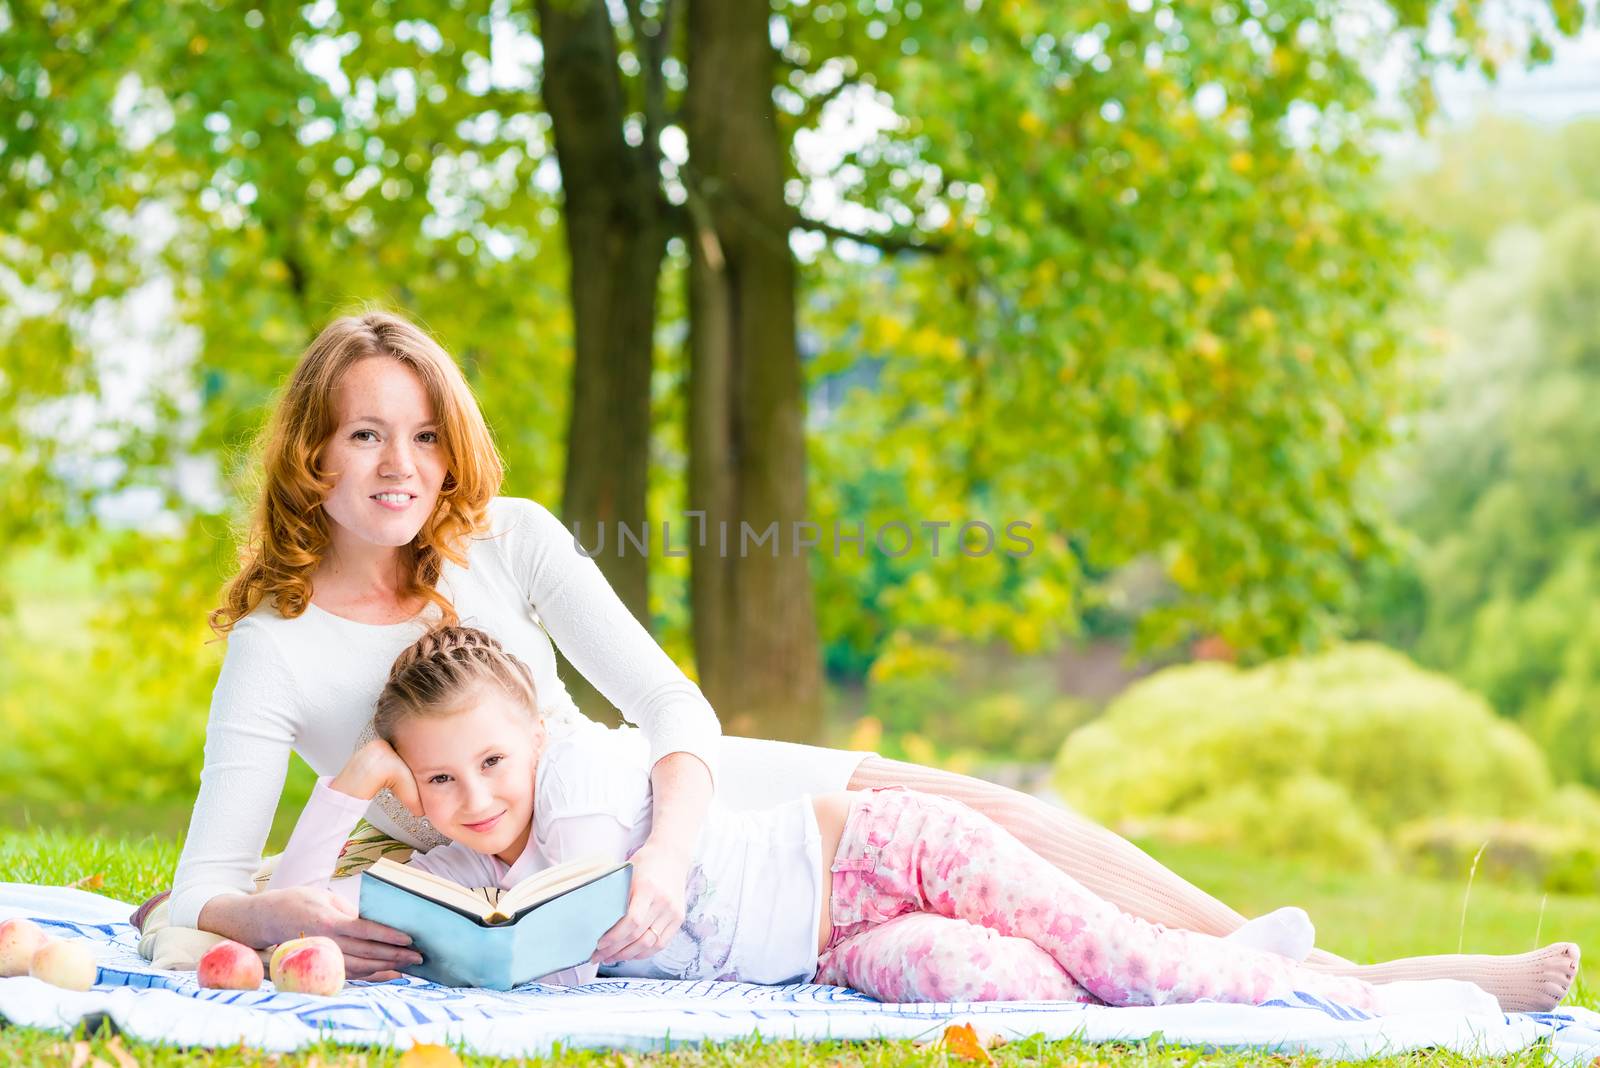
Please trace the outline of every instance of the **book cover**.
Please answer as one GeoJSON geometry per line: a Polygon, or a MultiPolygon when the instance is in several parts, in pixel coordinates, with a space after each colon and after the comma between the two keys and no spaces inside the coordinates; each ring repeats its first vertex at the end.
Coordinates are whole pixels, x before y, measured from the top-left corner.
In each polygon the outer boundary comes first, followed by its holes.
{"type": "Polygon", "coordinates": [[[588,960],[602,935],[625,914],[631,880],[631,866],[624,863],[519,914],[511,922],[495,924],[365,873],[359,887],[359,915],[409,933],[424,962],[403,970],[439,984],[504,990],[588,960]]]}

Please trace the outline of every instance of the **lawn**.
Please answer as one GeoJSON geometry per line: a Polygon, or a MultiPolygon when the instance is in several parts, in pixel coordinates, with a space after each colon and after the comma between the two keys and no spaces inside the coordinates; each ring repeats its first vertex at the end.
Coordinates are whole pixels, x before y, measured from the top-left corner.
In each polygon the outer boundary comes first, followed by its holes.
{"type": "MultiPolygon", "coordinates": [[[[1456,883],[1395,876],[1378,877],[1322,872],[1302,866],[1197,849],[1156,846],[1151,851],[1251,914],[1285,903],[1301,904],[1319,921],[1320,943],[1335,952],[1361,959],[1455,950],[1460,933],[1464,879],[1456,883]]],[[[0,881],[87,885],[107,895],[133,902],[166,885],[177,858],[177,845],[168,838],[91,835],[34,826],[15,828],[0,836],[0,881]]],[[[750,1041],[648,1056],[569,1051],[525,1063],[469,1056],[467,1064],[509,1065],[514,1063],[702,1067],[754,1064],[857,1066],[945,1064],[948,1054],[902,1042],[805,1044],[750,1041]]],[[[1089,1045],[1071,1042],[1023,1041],[993,1051],[999,1064],[1114,1065],[1118,1068],[1253,1068],[1264,1065],[1310,1068],[1322,1059],[1250,1052],[1220,1054],[1154,1045],[1089,1045]]],[[[91,1037],[84,1054],[125,1068],[119,1053],[142,1065],[269,1065],[298,1068],[396,1064],[398,1054],[327,1046],[281,1057],[245,1050],[179,1051],[119,1039],[115,1049],[105,1034],[91,1037]]],[[[1542,896],[1479,883],[1472,888],[1465,928],[1465,949],[1478,952],[1517,951],[1531,947],[1540,914],[1542,896]]],[[[79,1064],[73,1046],[57,1034],[8,1027],[0,1033],[0,1065],[79,1064]]],[[[1600,898],[1552,898],[1544,904],[1542,937],[1548,941],[1600,930],[1600,898]]],[[[1415,1054],[1372,1062],[1395,1068],[1422,1062],[1443,1065],[1486,1063],[1452,1054],[1415,1054]]],[[[1581,988],[1568,1000],[1594,1008],[1600,971],[1586,961],[1581,988]]],[[[1536,1051],[1494,1061],[1506,1065],[1543,1065],[1536,1051]]]]}

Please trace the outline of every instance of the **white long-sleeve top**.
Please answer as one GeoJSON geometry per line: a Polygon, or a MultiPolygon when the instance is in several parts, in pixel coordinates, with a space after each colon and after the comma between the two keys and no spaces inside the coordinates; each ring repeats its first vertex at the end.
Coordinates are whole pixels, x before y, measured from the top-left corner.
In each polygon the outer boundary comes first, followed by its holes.
{"type": "MultiPolygon", "coordinates": [[[[820,834],[809,798],[803,796],[763,809],[732,812],[714,804],[699,836],[688,879],[684,922],[672,940],[652,957],[606,966],[605,974],[654,978],[722,979],[768,984],[810,980],[816,969],[822,879],[820,834]]],[[[524,851],[512,864],[454,842],[412,856],[407,865],[449,878],[468,888],[493,886],[505,889],[550,866],[582,858],[626,859],[646,841],[652,819],[648,748],[636,729],[607,730],[597,725],[548,740],[536,766],[532,831],[524,851]]],[[[341,848],[367,804],[333,789],[320,778],[271,879],[270,887],[326,885],[356,904],[361,876],[330,882],[341,848]]],[[[574,984],[591,980],[596,966],[582,965],[543,978],[542,982],[574,984]]]]}
{"type": "MultiPolygon", "coordinates": [[[[554,645],[645,736],[651,763],[673,752],[692,752],[712,770],[719,800],[731,808],[753,808],[811,793],[843,789],[864,754],[739,738],[721,738],[717,717],[700,693],[621,603],[593,561],[579,551],[570,532],[548,510],[531,500],[505,497],[490,502],[488,530],[469,543],[465,569],[446,561],[439,586],[464,622],[484,629],[530,667],[551,737],[586,722],[557,675],[554,645]]],[[[203,906],[218,893],[250,893],[293,749],[320,775],[334,776],[370,731],[374,705],[396,655],[423,633],[433,613],[393,626],[357,623],[311,605],[301,616],[286,620],[265,602],[233,627],[212,700],[199,793],[174,881],[170,915],[175,926],[195,926],[203,906]]],[[[403,842],[425,848],[443,840],[386,796],[366,812],[372,824],[403,842]]]]}

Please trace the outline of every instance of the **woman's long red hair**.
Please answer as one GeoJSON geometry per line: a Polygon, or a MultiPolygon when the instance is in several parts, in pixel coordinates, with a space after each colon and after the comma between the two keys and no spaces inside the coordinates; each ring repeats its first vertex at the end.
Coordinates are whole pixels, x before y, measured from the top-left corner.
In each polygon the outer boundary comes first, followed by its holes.
{"type": "Polygon", "coordinates": [[[400,361],[418,375],[430,399],[448,461],[448,470],[435,511],[425,521],[415,539],[401,550],[405,580],[400,594],[407,600],[420,594],[443,611],[442,625],[458,621],[453,607],[436,589],[445,559],[464,567],[466,537],[486,527],[487,504],[501,491],[503,464],[473,394],[452,357],[425,331],[395,313],[372,311],[336,319],[325,327],[301,357],[256,444],[258,488],[247,531],[241,539],[240,570],[225,586],[221,606],[209,613],[209,625],[221,637],[266,599],[286,618],[299,617],[308,607],[313,593],[311,577],[330,544],[330,519],[322,506],[335,481],[319,464],[338,423],[334,392],[348,368],[364,358],[385,357],[400,361]]]}

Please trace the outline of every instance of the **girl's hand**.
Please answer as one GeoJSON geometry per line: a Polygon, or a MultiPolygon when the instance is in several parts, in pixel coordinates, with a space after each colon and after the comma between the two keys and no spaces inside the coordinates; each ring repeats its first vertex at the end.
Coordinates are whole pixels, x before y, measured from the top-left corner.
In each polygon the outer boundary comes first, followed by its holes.
{"type": "Polygon", "coordinates": [[[691,857],[676,848],[647,841],[630,858],[633,865],[629,902],[626,914],[600,940],[590,961],[607,963],[649,957],[661,950],[679,930],[685,918],[686,891],[691,857]]]}
{"type": "Polygon", "coordinates": [[[388,789],[412,814],[421,817],[423,813],[415,780],[409,769],[389,744],[381,738],[370,741],[352,754],[342,770],[330,783],[331,788],[350,796],[369,801],[384,789],[388,789]]]}
{"type": "Polygon", "coordinates": [[[381,981],[397,977],[397,972],[421,962],[421,955],[411,948],[411,938],[404,932],[358,917],[356,907],[329,890],[312,887],[293,887],[250,894],[226,894],[212,899],[202,910],[199,927],[263,950],[293,938],[318,934],[332,938],[343,952],[348,978],[381,981]]]}

